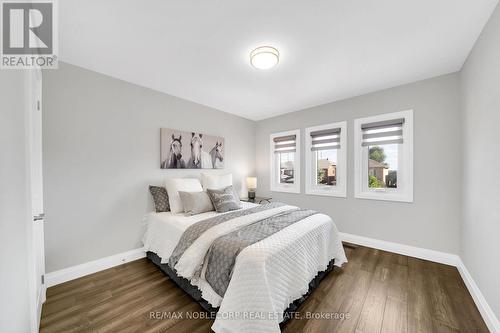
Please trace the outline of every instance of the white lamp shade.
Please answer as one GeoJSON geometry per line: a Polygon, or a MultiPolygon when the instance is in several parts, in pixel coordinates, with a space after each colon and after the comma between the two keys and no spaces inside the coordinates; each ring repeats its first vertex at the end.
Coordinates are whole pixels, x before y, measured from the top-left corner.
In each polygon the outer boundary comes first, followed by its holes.
{"type": "Polygon", "coordinates": [[[257,178],[255,177],[247,177],[247,188],[250,189],[256,189],[257,187],[257,178]]]}

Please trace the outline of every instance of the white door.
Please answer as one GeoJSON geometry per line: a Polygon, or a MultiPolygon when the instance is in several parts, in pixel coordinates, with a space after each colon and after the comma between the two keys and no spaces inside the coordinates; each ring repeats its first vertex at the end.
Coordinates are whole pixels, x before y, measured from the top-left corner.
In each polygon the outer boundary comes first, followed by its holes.
{"type": "Polygon", "coordinates": [[[30,146],[31,186],[32,212],[33,217],[32,238],[32,254],[34,269],[34,288],[36,303],[36,308],[37,328],[38,326],[43,302],[45,301],[45,294],[44,277],[45,271],[44,248],[44,220],[43,197],[42,147],[42,74],[41,70],[30,70],[28,84],[28,94],[30,146]]]}

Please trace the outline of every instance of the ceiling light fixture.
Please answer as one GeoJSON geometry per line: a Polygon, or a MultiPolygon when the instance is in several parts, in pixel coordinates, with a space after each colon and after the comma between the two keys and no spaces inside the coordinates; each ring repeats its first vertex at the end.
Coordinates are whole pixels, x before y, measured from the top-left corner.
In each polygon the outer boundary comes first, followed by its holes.
{"type": "Polygon", "coordinates": [[[257,69],[265,70],[270,69],[274,67],[278,64],[279,60],[279,52],[276,48],[269,46],[262,46],[253,50],[250,54],[250,62],[253,67],[257,69]]]}

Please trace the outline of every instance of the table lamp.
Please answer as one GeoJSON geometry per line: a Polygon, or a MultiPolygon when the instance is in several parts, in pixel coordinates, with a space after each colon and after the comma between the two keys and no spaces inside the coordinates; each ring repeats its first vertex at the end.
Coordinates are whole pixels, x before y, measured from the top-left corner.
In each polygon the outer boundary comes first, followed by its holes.
{"type": "Polygon", "coordinates": [[[255,199],[256,194],[255,193],[257,186],[257,178],[255,177],[247,177],[246,183],[247,181],[248,197],[250,199],[255,199]]]}

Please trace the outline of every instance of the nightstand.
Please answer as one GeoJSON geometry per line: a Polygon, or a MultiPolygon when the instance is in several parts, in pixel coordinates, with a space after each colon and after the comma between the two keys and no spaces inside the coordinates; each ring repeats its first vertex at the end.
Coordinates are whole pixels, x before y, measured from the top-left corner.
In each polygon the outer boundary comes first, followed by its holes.
{"type": "Polygon", "coordinates": [[[272,199],[272,197],[255,197],[255,199],[244,198],[240,198],[241,201],[255,203],[259,204],[266,203],[270,203],[272,199]]]}

